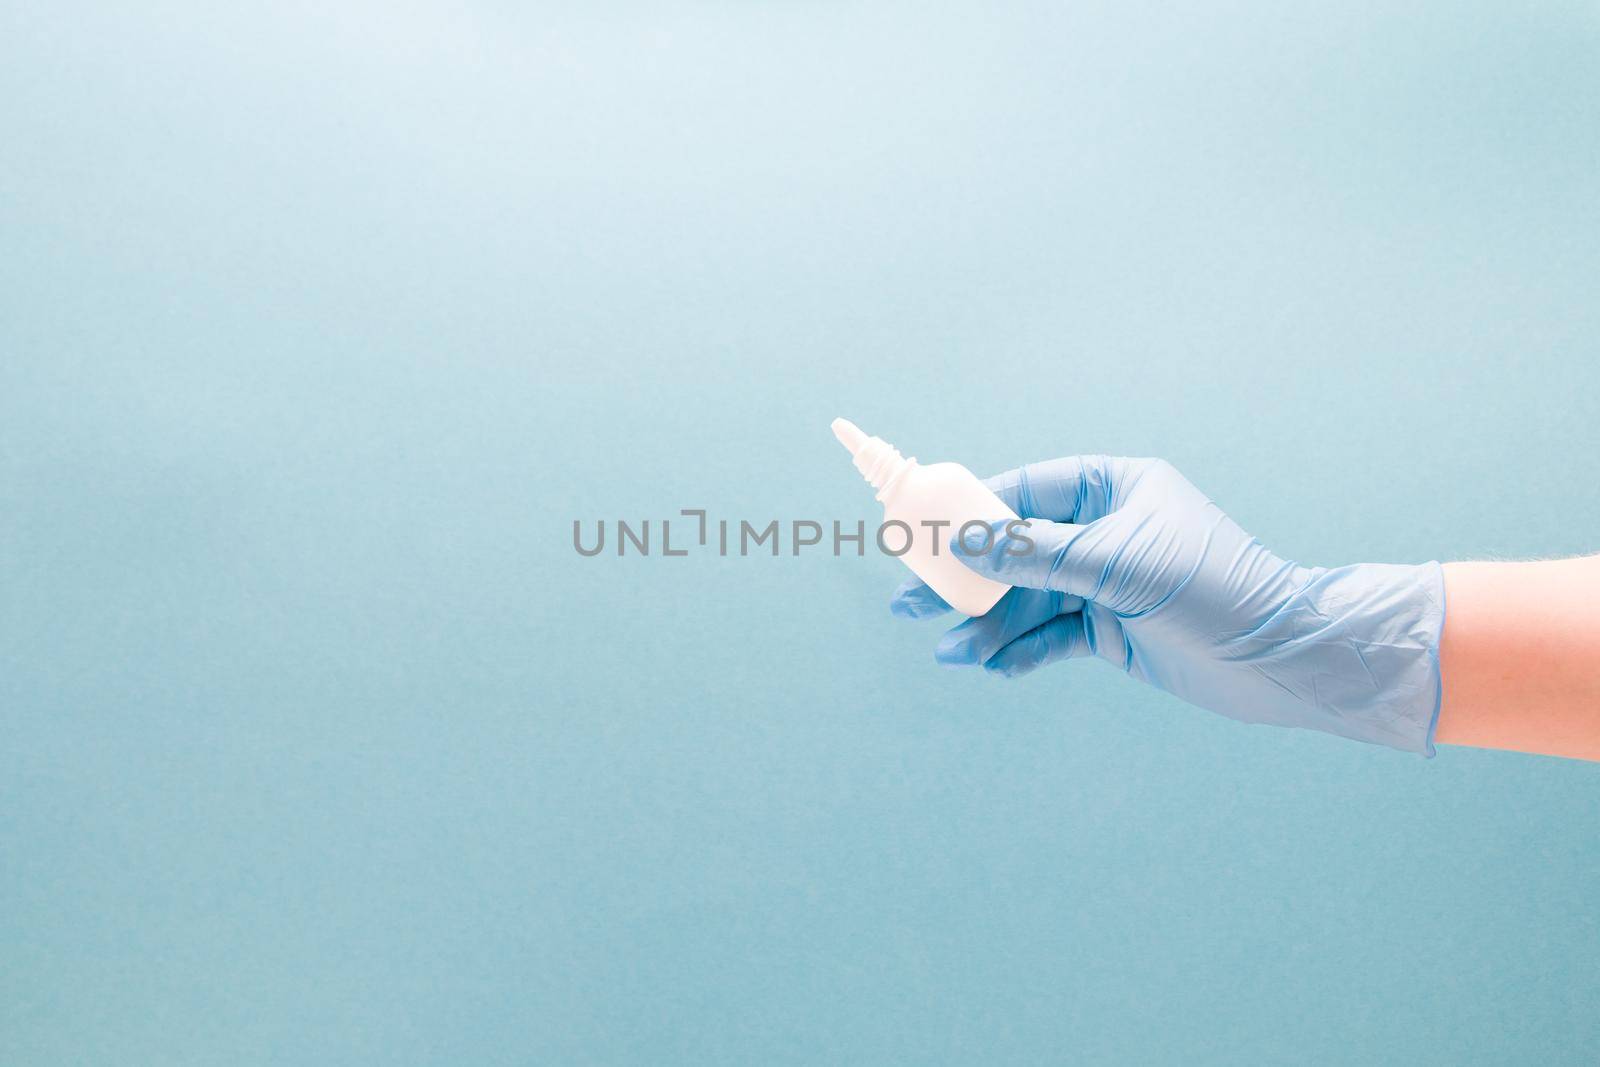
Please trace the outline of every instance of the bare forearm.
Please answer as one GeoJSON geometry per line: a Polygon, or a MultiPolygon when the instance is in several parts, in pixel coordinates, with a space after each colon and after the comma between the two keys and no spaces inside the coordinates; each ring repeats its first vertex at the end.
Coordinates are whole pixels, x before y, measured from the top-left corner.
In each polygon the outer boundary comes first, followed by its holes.
{"type": "Polygon", "coordinates": [[[1435,736],[1438,742],[1600,760],[1600,556],[1577,559],[1528,563],[1468,562],[1444,564],[1447,609],[1440,650],[1444,694],[1435,736]]]}

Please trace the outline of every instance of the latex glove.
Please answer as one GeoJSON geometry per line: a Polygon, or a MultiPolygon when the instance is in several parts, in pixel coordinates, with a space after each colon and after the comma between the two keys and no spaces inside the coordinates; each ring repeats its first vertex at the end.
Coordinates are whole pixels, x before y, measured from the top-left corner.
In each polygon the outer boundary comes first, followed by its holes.
{"type": "MultiPolygon", "coordinates": [[[[1332,569],[1299,566],[1268,551],[1164,460],[1082,456],[1032,464],[987,480],[987,485],[1028,522],[1033,551],[1017,554],[1026,545],[1005,536],[1002,522],[988,551],[971,556],[952,538],[951,549],[973,570],[1014,586],[988,614],[955,625],[939,642],[935,658],[949,667],[979,666],[1010,677],[1059,660],[1096,655],[1142,681],[1199,706],[1243,721],[1310,728],[1432,756],[1433,729],[1441,697],[1438,647],[1444,612],[1443,575],[1437,561],[1415,566],[1363,564],[1332,569]]],[[[924,618],[950,609],[929,587],[914,579],[897,591],[890,607],[898,615],[924,618]]]]}

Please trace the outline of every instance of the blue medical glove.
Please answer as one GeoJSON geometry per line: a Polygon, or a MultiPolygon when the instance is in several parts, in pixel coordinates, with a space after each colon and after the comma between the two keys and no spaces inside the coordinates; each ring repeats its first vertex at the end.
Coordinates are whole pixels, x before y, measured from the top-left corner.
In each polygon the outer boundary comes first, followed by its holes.
{"type": "MultiPolygon", "coordinates": [[[[1095,655],[1136,678],[1197,705],[1242,721],[1309,728],[1429,755],[1441,692],[1438,649],[1444,614],[1443,576],[1438,562],[1416,565],[1362,564],[1331,569],[1307,567],[1276,557],[1163,460],[1084,456],[1031,464],[986,482],[1029,525],[1022,537],[1008,537],[999,522],[990,548],[972,556],[953,538],[951,548],[975,571],[1014,586],[988,614],[959,623],[940,640],[935,657],[946,666],[979,666],[1005,676],[1019,676],[1054,661],[1095,655]]],[[[894,595],[892,611],[908,617],[929,617],[950,609],[927,585],[913,579],[894,595]]],[[[968,545],[981,545],[980,531],[971,530],[968,545]]]]}

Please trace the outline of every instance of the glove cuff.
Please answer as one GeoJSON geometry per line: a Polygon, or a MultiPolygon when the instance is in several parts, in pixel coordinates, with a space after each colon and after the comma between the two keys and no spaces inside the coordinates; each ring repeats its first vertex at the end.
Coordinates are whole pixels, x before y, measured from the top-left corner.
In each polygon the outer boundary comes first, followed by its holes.
{"type": "Polygon", "coordinates": [[[1435,561],[1419,565],[1364,564],[1317,572],[1294,597],[1295,609],[1288,614],[1307,627],[1290,641],[1317,648],[1309,688],[1311,708],[1302,706],[1299,725],[1432,757],[1434,733],[1442,698],[1439,647],[1445,612],[1445,589],[1441,565],[1435,561]]]}

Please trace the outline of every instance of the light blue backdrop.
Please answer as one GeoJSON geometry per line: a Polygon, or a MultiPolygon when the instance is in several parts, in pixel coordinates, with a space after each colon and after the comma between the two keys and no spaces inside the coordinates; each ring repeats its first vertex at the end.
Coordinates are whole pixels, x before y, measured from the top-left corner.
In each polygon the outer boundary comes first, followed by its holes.
{"type": "Polygon", "coordinates": [[[1079,450],[1166,455],[1277,551],[1312,563],[1569,554],[1599,548],[1600,17],[1591,3],[936,5],[43,4],[5,1],[0,10],[0,1053],[4,1064],[881,1063],[1591,1062],[1600,1033],[1600,766],[1446,748],[1433,763],[1319,736],[1234,725],[1130,684],[1101,663],[1066,665],[1012,685],[935,668],[936,627],[891,620],[885,602],[902,571],[891,559],[579,559],[570,546],[572,519],[656,518],[696,505],[723,517],[871,518],[876,508],[826,428],[841,413],[925,459],[958,458],[981,472],[1079,450]]]}

